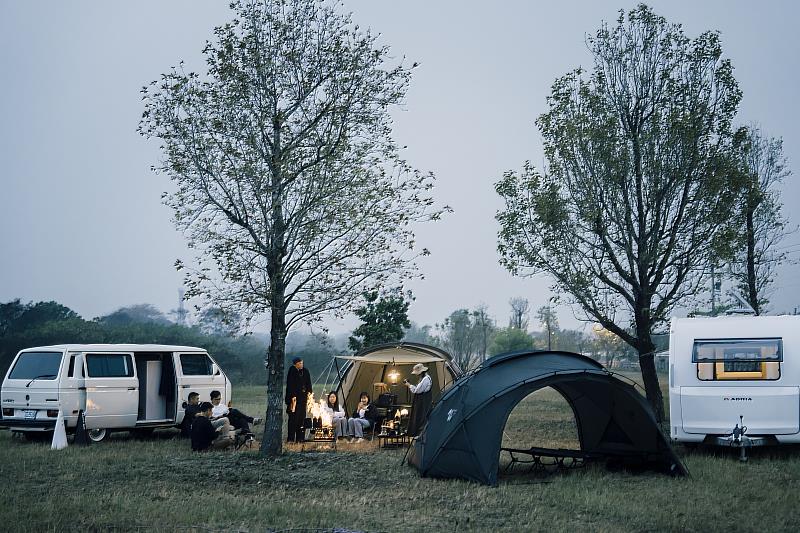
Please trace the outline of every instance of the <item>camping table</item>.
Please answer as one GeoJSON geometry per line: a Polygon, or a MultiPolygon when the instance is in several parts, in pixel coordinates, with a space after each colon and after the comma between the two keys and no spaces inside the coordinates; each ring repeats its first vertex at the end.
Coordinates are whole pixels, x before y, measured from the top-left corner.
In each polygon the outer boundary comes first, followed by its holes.
{"type": "Polygon", "coordinates": [[[410,444],[410,438],[406,432],[402,432],[402,433],[394,435],[383,433],[377,435],[380,449],[381,448],[387,449],[392,448],[404,447],[410,444]]]}

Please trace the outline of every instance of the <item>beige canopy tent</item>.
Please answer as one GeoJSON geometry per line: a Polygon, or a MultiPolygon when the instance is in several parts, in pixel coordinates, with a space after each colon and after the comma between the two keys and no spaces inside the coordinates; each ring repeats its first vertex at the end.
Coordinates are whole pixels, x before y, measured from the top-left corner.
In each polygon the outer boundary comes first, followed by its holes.
{"type": "Polygon", "coordinates": [[[400,342],[373,346],[362,351],[353,356],[338,356],[337,359],[349,363],[342,366],[337,362],[337,369],[340,379],[338,390],[349,414],[355,410],[361,392],[367,392],[375,402],[381,393],[396,394],[398,404],[411,404],[411,397],[408,388],[402,383],[405,378],[416,384],[419,378],[410,373],[415,364],[421,363],[427,367],[432,380],[433,402],[437,401],[443,391],[463,373],[447,352],[436,347],[417,343],[400,342]]]}

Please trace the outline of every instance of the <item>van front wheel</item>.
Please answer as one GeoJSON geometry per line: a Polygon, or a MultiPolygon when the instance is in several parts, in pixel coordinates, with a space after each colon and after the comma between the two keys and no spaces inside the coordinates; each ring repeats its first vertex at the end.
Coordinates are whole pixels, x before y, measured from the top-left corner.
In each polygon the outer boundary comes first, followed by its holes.
{"type": "Polygon", "coordinates": [[[108,434],[107,429],[101,428],[99,429],[92,429],[87,432],[89,439],[93,442],[98,443],[104,440],[108,434]]]}

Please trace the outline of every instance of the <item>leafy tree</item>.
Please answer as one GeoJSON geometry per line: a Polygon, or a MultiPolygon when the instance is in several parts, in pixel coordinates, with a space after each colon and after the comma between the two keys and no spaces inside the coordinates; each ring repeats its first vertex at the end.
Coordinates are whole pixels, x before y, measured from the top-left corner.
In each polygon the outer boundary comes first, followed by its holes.
{"type": "Polygon", "coordinates": [[[168,174],[177,187],[164,201],[174,210],[176,223],[199,253],[195,266],[187,271],[187,296],[205,295],[222,308],[236,310],[247,320],[270,313],[270,342],[267,358],[267,409],[261,453],[274,456],[281,452],[285,342],[289,326],[317,321],[327,314],[343,316],[355,306],[356,295],[416,274],[417,250],[411,225],[438,218],[442,211],[434,207],[430,192],[434,178],[409,168],[391,137],[390,109],[402,102],[411,76],[411,68],[392,64],[389,48],[376,44],[376,36],[354,24],[350,17],[317,0],[287,0],[279,2],[232,2],[235,20],[214,29],[214,40],[204,47],[208,71],[200,75],[177,67],[142,91],[145,108],[139,130],[144,136],[160,139],[164,158],[155,170],[168,174]]]}
{"type": "Polygon", "coordinates": [[[552,350],[552,338],[555,332],[559,331],[558,317],[552,306],[548,305],[546,306],[541,306],[537,311],[537,318],[546,336],[546,345],[548,350],[552,350]]]}
{"type": "Polygon", "coordinates": [[[783,214],[778,187],[791,173],[783,153],[782,139],[767,138],[757,125],[751,125],[739,131],[736,155],[745,185],[737,206],[735,221],[739,231],[736,249],[730,262],[730,275],[742,295],[757,315],[762,315],[769,301],[770,287],[773,281],[777,267],[787,259],[787,254],[777,247],[788,233],[788,221],[783,214]]]}
{"type": "Polygon", "coordinates": [[[481,304],[471,312],[472,317],[473,329],[476,346],[476,352],[481,361],[485,361],[487,356],[492,339],[497,330],[494,320],[488,315],[488,308],[485,304],[481,304]]]}
{"type": "Polygon", "coordinates": [[[362,323],[353,331],[353,335],[349,339],[349,348],[355,352],[382,343],[398,341],[403,338],[405,329],[411,326],[408,316],[408,310],[413,297],[409,291],[406,300],[400,291],[395,291],[381,297],[378,291],[370,291],[363,294],[365,304],[356,309],[355,313],[362,323]]]}
{"type": "Polygon", "coordinates": [[[465,370],[471,367],[474,361],[474,357],[476,345],[476,340],[473,327],[472,316],[468,309],[458,309],[450,314],[441,324],[437,324],[436,328],[438,333],[437,340],[437,344],[446,350],[460,367],[465,370]]]}
{"type": "Polygon", "coordinates": [[[239,333],[242,320],[238,313],[227,312],[219,307],[212,306],[202,309],[198,316],[198,327],[206,334],[211,335],[232,337],[239,333]]]}
{"type": "Polygon", "coordinates": [[[152,304],[137,304],[132,306],[122,307],[108,315],[96,319],[103,323],[111,325],[123,325],[137,323],[147,323],[149,322],[163,324],[168,324],[169,322],[165,315],[152,304]]]}
{"type": "Polygon", "coordinates": [[[730,61],[723,59],[719,35],[709,31],[690,41],[677,24],[671,24],[642,4],[626,14],[622,11],[615,27],[604,25],[587,40],[595,65],[588,77],[580,67],[555,81],[548,101],[550,109],[536,120],[543,136],[548,172],[540,173],[527,162],[521,173],[507,172],[496,187],[506,206],[496,217],[501,225],[498,247],[502,264],[516,275],[549,274],[554,281],[553,291],[566,294],[586,313],[586,319],[596,321],[637,350],[648,400],[660,422],[665,415],[654,362],[653,330],[664,323],[676,303],[686,304],[707,277],[707,268],[730,233],[730,217],[738,191],[730,169],[731,122],[741,97],[730,61]]]}
{"type": "Polygon", "coordinates": [[[510,327],[509,328],[501,329],[496,333],[488,352],[493,355],[534,348],[534,339],[526,332],[518,328],[510,327]]]}
{"type": "Polygon", "coordinates": [[[515,328],[526,331],[528,327],[528,323],[529,303],[527,299],[519,297],[509,299],[509,304],[511,308],[509,323],[509,327],[515,328]]]}
{"type": "Polygon", "coordinates": [[[403,340],[410,342],[432,345],[436,342],[435,338],[431,333],[432,327],[429,325],[420,326],[412,321],[411,321],[409,326],[406,330],[404,334],[403,340]]]}

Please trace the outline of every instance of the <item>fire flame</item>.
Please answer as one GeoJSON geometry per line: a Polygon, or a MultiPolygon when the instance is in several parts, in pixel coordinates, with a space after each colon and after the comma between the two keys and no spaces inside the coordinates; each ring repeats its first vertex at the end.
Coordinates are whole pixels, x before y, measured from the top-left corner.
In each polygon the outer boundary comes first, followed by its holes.
{"type": "Polygon", "coordinates": [[[313,418],[317,418],[321,419],[322,425],[324,427],[332,427],[332,415],[327,406],[324,392],[323,392],[319,401],[320,402],[316,402],[312,393],[309,393],[309,398],[307,404],[307,413],[313,418]]]}

